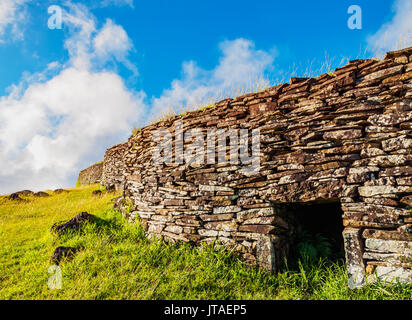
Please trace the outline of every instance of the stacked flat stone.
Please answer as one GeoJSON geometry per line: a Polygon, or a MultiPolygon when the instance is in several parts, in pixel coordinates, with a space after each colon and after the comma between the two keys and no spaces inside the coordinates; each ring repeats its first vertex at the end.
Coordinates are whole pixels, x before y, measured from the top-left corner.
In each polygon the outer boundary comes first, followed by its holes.
{"type": "Polygon", "coordinates": [[[99,183],[101,182],[103,167],[103,162],[98,163],[94,164],[93,165],[85,169],[80,171],[77,182],[81,185],[88,185],[92,184],[99,183]]]}
{"type": "Polygon", "coordinates": [[[355,60],[331,74],[325,74],[315,78],[292,78],[289,83],[276,86],[263,91],[217,102],[216,107],[191,112],[149,125],[132,135],[126,143],[106,150],[104,180],[124,185],[124,195],[135,203],[130,219],[138,217],[148,232],[162,237],[167,241],[188,241],[198,244],[215,240],[234,249],[247,261],[273,271],[287,253],[293,226],[282,210],[282,204],[340,201],[343,210],[344,240],[350,287],[358,287],[377,278],[388,281],[396,278],[404,282],[412,281],[412,214],[409,208],[412,204],[412,48],[387,53],[385,60],[355,60]],[[261,153],[261,168],[258,174],[247,176],[241,173],[239,164],[201,165],[182,163],[154,164],[152,155],[155,144],[152,137],[154,130],[168,128],[173,135],[176,121],[183,121],[185,131],[193,128],[214,129],[260,129],[261,153]]]}
{"type": "Polygon", "coordinates": [[[115,187],[116,189],[123,188],[125,177],[126,170],[125,151],[127,150],[128,144],[123,142],[122,144],[116,145],[106,150],[104,159],[103,164],[103,168],[101,185],[109,189],[115,187]]]}

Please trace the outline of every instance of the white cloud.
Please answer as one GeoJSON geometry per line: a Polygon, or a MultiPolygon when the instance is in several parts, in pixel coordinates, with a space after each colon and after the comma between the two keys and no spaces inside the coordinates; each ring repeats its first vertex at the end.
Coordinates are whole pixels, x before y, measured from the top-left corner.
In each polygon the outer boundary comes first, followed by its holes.
{"type": "Polygon", "coordinates": [[[125,86],[121,77],[103,66],[105,60],[114,59],[127,61],[127,53],[131,47],[131,43],[125,31],[110,20],[101,29],[97,29],[95,18],[82,6],[68,3],[69,9],[64,15],[65,25],[69,27],[69,37],[64,44],[69,53],[69,59],[63,66],[52,61],[43,72],[25,76],[19,85],[11,86],[9,95],[0,98],[0,147],[2,151],[0,155],[0,194],[28,188],[36,190],[69,186],[73,185],[79,170],[102,158],[106,148],[129,137],[131,125],[138,121],[140,114],[145,108],[143,92],[130,91],[125,86]],[[108,44],[104,40],[110,41],[111,29],[116,30],[122,37],[114,43],[108,44]]]}
{"type": "Polygon", "coordinates": [[[29,0],[0,0],[0,42],[4,42],[6,34],[10,34],[12,39],[22,39],[23,35],[21,27],[26,17],[25,3],[29,0]]]}
{"type": "Polygon", "coordinates": [[[382,25],[378,31],[367,39],[369,46],[376,55],[381,55],[388,51],[395,50],[410,46],[412,45],[412,0],[396,0],[393,7],[394,15],[391,21],[382,25]]]}
{"type": "Polygon", "coordinates": [[[31,173],[30,179],[21,181],[11,180],[7,186],[0,186],[0,190],[6,187],[22,188],[28,186],[35,188],[58,187],[58,185],[67,183],[66,179],[78,173],[79,165],[87,166],[90,161],[94,161],[103,155],[105,148],[111,143],[116,143],[128,135],[131,126],[130,119],[137,119],[141,110],[138,106],[143,106],[144,95],[128,92],[119,76],[110,72],[92,73],[86,70],[80,70],[73,68],[68,68],[47,82],[30,86],[21,99],[9,99],[1,101],[0,106],[1,111],[0,118],[0,144],[3,156],[7,162],[0,165],[0,176],[18,176],[22,169],[31,173]],[[55,179],[51,185],[49,179],[45,185],[43,179],[48,179],[54,176],[59,177],[55,179]]]}
{"type": "Polygon", "coordinates": [[[69,28],[72,35],[65,43],[65,47],[69,52],[71,59],[69,63],[76,67],[88,69],[92,67],[99,68],[103,67],[108,62],[114,60],[123,64],[133,73],[133,76],[138,76],[138,69],[129,61],[127,57],[130,51],[134,50],[132,42],[123,28],[115,23],[109,18],[101,29],[97,31],[95,17],[90,13],[84,5],[78,4],[73,4],[68,2],[69,12],[65,11],[63,17],[64,24],[69,28]]]}
{"type": "Polygon", "coordinates": [[[147,105],[145,92],[126,89],[121,77],[107,66],[122,64],[137,74],[137,70],[128,59],[128,54],[133,48],[133,44],[122,27],[108,19],[100,29],[94,16],[82,5],[67,2],[64,14],[64,24],[68,31],[68,37],[64,43],[70,58],[64,63],[50,62],[43,72],[32,74],[24,74],[19,84],[10,86],[8,95],[0,98],[0,194],[21,189],[41,190],[51,188],[73,186],[79,171],[94,162],[102,159],[105,149],[127,139],[134,124],[143,123],[142,118],[150,108],[153,114],[160,114],[169,106],[177,107],[183,105],[196,106],[208,97],[218,98],[219,94],[225,95],[232,93],[233,89],[250,88],[256,84],[256,80],[272,69],[274,53],[256,49],[252,41],[241,39],[222,42],[219,47],[221,51],[221,57],[216,67],[211,70],[206,70],[200,67],[193,61],[184,62],[182,66],[182,78],[171,81],[171,87],[163,92],[159,97],[153,97],[147,105]]]}
{"type": "Polygon", "coordinates": [[[106,58],[110,55],[114,54],[116,58],[120,59],[124,58],[125,54],[132,48],[131,42],[126,33],[122,27],[113,23],[109,18],[106,23],[102,29],[99,33],[94,39],[94,48],[97,55],[106,58]]]}
{"type": "Polygon", "coordinates": [[[86,6],[79,4],[73,4],[69,1],[67,4],[69,10],[63,12],[63,22],[65,27],[68,28],[71,36],[66,40],[64,46],[68,51],[70,58],[69,64],[70,64],[77,68],[84,69],[89,69],[91,66],[91,57],[92,53],[90,48],[93,36],[96,31],[96,23],[95,18],[89,11],[86,6]]]}
{"type": "Polygon", "coordinates": [[[240,38],[232,41],[224,41],[219,45],[222,55],[217,66],[212,70],[205,70],[200,68],[194,61],[184,62],[182,67],[183,79],[177,79],[171,82],[171,88],[164,91],[160,97],[152,99],[152,118],[156,118],[160,114],[170,112],[170,109],[177,111],[183,106],[183,111],[187,106],[190,108],[210,102],[208,100],[215,100],[229,95],[238,93],[240,90],[246,92],[252,90],[257,86],[266,85],[265,74],[273,69],[273,65],[275,50],[270,53],[255,49],[254,43],[249,40],[240,38]]]}
{"type": "Polygon", "coordinates": [[[133,45],[127,34],[121,26],[117,25],[111,20],[107,19],[106,23],[100,31],[96,36],[93,41],[95,57],[103,64],[113,59],[113,58],[119,62],[125,65],[128,69],[132,71],[134,76],[138,76],[138,70],[127,58],[128,53],[133,49],[133,45]]]}

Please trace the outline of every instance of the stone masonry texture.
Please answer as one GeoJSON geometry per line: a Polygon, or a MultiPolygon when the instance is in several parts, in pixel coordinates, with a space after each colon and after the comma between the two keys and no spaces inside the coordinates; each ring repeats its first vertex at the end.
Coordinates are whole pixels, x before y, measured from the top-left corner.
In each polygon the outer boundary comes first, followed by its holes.
{"type": "Polygon", "coordinates": [[[314,78],[292,78],[289,83],[276,86],[263,91],[217,102],[215,106],[191,112],[149,125],[134,133],[126,142],[107,150],[104,160],[102,185],[122,187],[125,198],[131,199],[134,208],[126,214],[130,220],[139,219],[147,232],[161,237],[166,241],[183,241],[197,244],[216,241],[236,250],[244,260],[274,272],[289,249],[288,238],[293,234],[293,226],[281,206],[286,204],[339,202],[343,212],[344,240],[350,287],[355,288],[376,280],[412,282],[412,158],[412,47],[399,51],[387,53],[384,60],[355,60],[331,73],[314,78]],[[178,121],[183,124],[184,133],[191,128],[210,129],[260,129],[260,171],[252,176],[241,173],[239,163],[216,164],[154,163],[152,156],[156,142],[151,138],[156,129],[168,129],[173,134],[178,121]]]}
{"type": "Polygon", "coordinates": [[[80,172],[78,178],[78,184],[83,185],[88,185],[98,183],[100,183],[102,178],[103,166],[103,162],[101,162],[93,165],[81,171],[80,172]]]}
{"type": "Polygon", "coordinates": [[[125,178],[126,168],[126,163],[124,157],[126,151],[128,147],[128,143],[123,143],[107,149],[105,155],[103,163],[102,181],[101,182],[102,185],[109,188],[112,187],[123,187],[125,178]]]}

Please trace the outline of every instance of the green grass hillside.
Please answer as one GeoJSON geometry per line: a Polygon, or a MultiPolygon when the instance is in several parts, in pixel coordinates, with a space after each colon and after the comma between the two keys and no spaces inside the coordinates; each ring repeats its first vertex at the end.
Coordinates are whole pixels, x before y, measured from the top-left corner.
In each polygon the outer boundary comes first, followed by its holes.
{"type": "Polygon", "coordinates": [[[412,285],[385,287],[379,284],[353,291],[346,287],[347,280],[344,262],[319,261],[313,265],[302,265],[294,270],[285,270],[276,275],[270,275],[265,272],[245,265],[232,253],[209,246],[197,249],[185,244],[167,245],[159,241],[148,241],[139,225],[126,223],[120,213],[112,210],[112,201],[117,195],[104,192],[102,197],[91,197],[91,193],[98,185],[70,189],[70,193],[54,194],[45,198],[26,197],[24,202],[8,200],[5,196],[0,198],[0,299],[410,299],[412,295],[412,285]],[[62,289],[48,289],[50,257],[57,246],[68,246],[82,249],[73,260],[61,263],[62,289]],[[50,234],[50,227],[56,222],[69,219],[84,210],[101,218],[99,222],[87,224],[81,231],[70,232],[58,237],[50,234]]]}

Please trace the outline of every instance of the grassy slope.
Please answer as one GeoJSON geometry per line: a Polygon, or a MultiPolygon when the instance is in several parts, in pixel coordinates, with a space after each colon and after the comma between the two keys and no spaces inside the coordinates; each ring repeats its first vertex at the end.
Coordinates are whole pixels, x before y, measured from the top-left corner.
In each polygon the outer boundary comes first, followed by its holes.
{"type": "Polygon", "coordinates": [[[347,289],[344,263],[321,263],[315,266],[303,266],[297,271],[284,271],[277,275],[271,276],[262,271],[244,265],[232,254],[208,246],[200,250],[184,245],[166,245],[157,241],[149,242],[145,237],[139,225],[125,223],[120,214],[111,210],[111,201],[115,195],[107,194],[100,198],[90,197],[91,192],[98,186],[74,188],[70,193],[57,195],[46,198],[29,198],[29,202],[19,203],[0,198],[0,299],[410,299],[412,295],[412,286],[385,287],[377,285],[354,291],[347,289]],[[84,248],[73,261],[62,263],[63,285],[62,290],[49,290],[47,283],[49,277],[50,257],[54,249],[60,245],[64,245],[84,248]],[[103,219],[100,223],[87,225],[82,232],[73,232],[60,237],[55,237],[50,234],[50,228],[53,223],[70,218],[82,210],[96,215],[103,219]]]}

